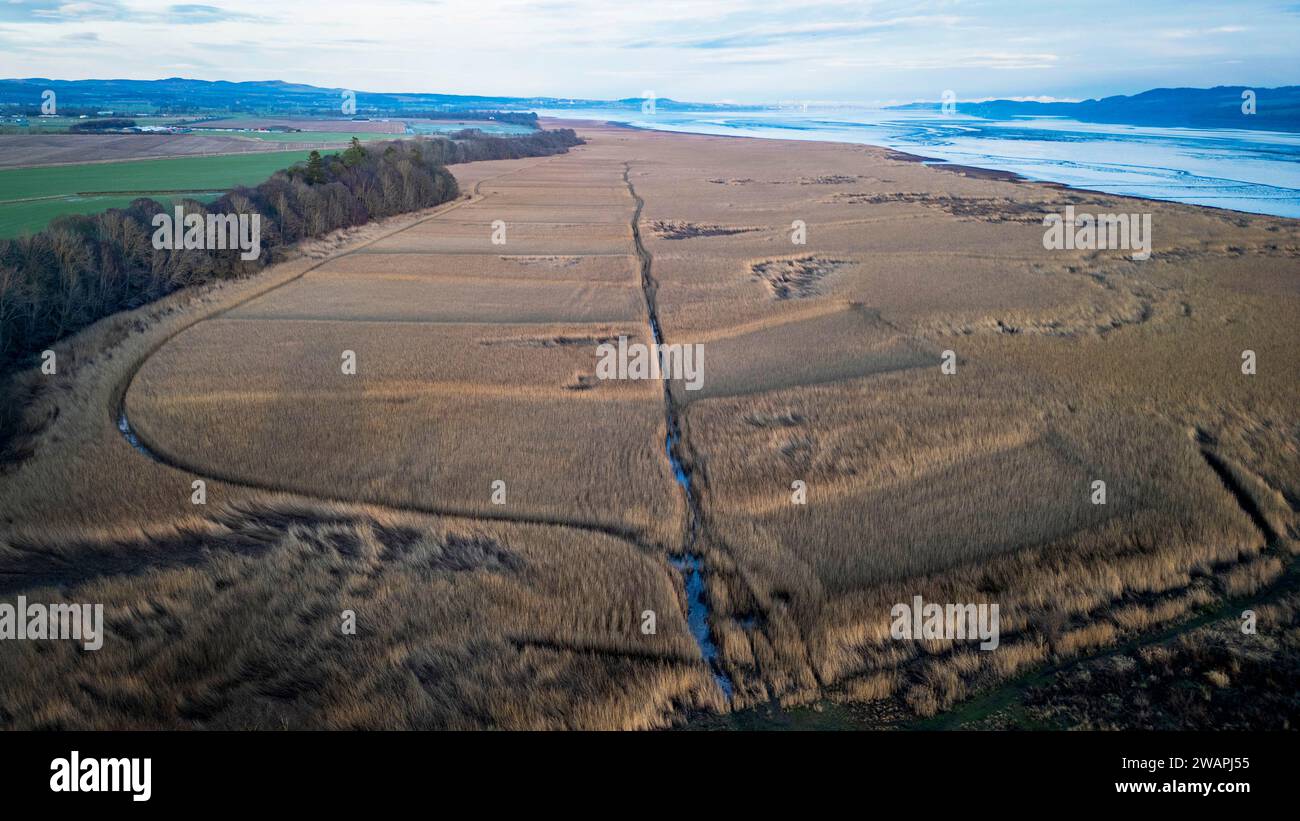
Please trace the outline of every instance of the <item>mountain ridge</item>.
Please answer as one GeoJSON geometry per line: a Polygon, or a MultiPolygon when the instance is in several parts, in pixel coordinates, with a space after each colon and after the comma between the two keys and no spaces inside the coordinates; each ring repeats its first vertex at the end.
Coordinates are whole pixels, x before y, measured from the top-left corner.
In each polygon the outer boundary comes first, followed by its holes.
{"type": "MultiPolygon", "coordinates": [[[[1132,95],[1116,95],[1073,102],[1014,100],[989,100],[978,102],[955,102],[957,113],[991,119],[1003,119],[1020,116],[1062,116],[1084,122],[1180,127],[1257,129],[1287,131],[1300,131],[1300,86],[1284,86],[1272,88],[1241,86],[1217,86],[1208,89],[1185,87],[1151,89],[1132,95]],[[1253,94],[1254,114],[1245,114],[1246,92],[1253,94]]],[[[941,102],[919,102],[889,107],[889,110],[943,110],[941,102]]]]}

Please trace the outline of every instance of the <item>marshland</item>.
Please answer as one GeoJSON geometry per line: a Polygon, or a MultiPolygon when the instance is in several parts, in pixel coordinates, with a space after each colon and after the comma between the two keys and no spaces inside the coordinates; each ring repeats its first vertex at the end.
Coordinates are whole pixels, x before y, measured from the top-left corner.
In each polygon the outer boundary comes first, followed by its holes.
{"type": "MultiPolygon", "coordinates": [[[[1126,727],[1078,678],[1080,669],[1173,676],[1184,659],[1210,658],[1197,680],[1212,700],[1185,721],[1227,721],[1219,689],[1271,681],[1255,650],[1282,656],[1294,645],[1293,566],[1300,532],[1299,228],[1295,220],[1144,200],[932,167],[896,152],[858,145],[671,134],[559,121],[584,141],[560,154],[448,164],[459,194],[443,203],[298,240],[264,270],[173,288],[151,303],[107,315],[53,344],[58,371],[22,370],[9,383],[16,403],[0,487],[0,586],[5,596],[105,603],[103,649],[0,641],[0,725],[17,728],[655,728],[777,723],[812,709],[844,726],[907,726],[952,715],[1014,687],[1018,713],[980,712],[978,721],[1126,727]],[[890,638],[891,607],[914,600],[997,603],[1002,634],[995,650],[960,640],[890,638]],[[1137,261],[1122,250],[1044,247],[1042,215],[1066,211],[1151,214],[1151,258],[1137,261]],[[644,345],[698,345],[705,352],[700,391],[679,380],[597,378],[601,347],[623,338],[644,345]],[[1256,636],[1220,629],[1246,606],[1260,614],[1256,636]],[[123,413],[144,454],[118,430],[123,413]]],[[[1289,715],[1286,708],[1229,718],[1256,727],[1289,715]]],[[[1150,703],[1151,721],[1169,721],[1176,693],[1150,703]]]]}

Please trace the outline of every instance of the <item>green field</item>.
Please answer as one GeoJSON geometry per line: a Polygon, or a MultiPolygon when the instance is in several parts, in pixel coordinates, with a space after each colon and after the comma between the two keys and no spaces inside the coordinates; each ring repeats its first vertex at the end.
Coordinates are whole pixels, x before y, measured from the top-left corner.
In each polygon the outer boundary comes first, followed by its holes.
{"type": "Polygon", "coordinates": [[[36,232],[44,228],[56,217],[71,214],[92,214],[115,208],[125,208],[139,196],[148,196],[170,208],[174,199],[189,199],[205,202],[215,200],[221,193],[215,192],[188,194],[181,196],[159,194],[139,195],[116,195],[85,197],[61,197],[16,203],[0,203],[0,239],[6,239],[36,232]]]}
{"type": "Polygon", "coordinates": [[[0,170],[0,239],[42,230],[54,217],[64,214],[93,213],[116,207],[123,207],[136,197],[147,196],[161,200],[177,195],[202,200],[236,185],[254,185],[270,177],[274,172],[306,159],[307,151],[290,151],[207,157],[190,157],[0,170]]]}

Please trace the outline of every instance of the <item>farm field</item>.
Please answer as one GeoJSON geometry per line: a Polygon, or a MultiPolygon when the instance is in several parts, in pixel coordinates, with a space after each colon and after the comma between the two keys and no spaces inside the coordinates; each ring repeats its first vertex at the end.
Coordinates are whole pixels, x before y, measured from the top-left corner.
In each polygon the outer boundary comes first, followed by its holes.
{"type": "Polygon", "coordinates": [[[66,213],[90,213],[124,205],[137,197],[174,194],[205,195],[222,192],[235,185],[255,185],[276,171],[306,159],[307,151],[277,151],[224,156],[183,157],[29,168],[0,168],[0,239],[42,229],[53,217],[66,213]]]}
{"type": "Polygon", "coordinates": [[[197,133],[227,129],[240,129],[232,134],[245,138],[278,142],[316,142],[320,140],[341,140],[345,143],[355,135],[361,139],[390,139],[403,134],[439,135],[467,129],[474,129],[504,136],[519,134],[532,134],[535,129],[510,122],[497,122],[489,120],[428,120],[418,117],[391,118],[387,120],[328,120],[313,118],[248,118],[237,117],[191,123],[197,133]],[[282,127],[299,131],[256,131],[251,129],[272,129],[282,127]]]}
{"type": "Polygon", "coordinates": [[[405,132],[405,128],[401,120],[365,120],[309,118],[248,117],[229,117],[192,123],[191,126],[197,130],[210,129],[240,129],[287,128],[299,129],[303,131],[329,131],[399,135],[405,132]]]}
{"type": "Polygon", "coordinates": [[[41,230],[57,217],[72,214],[92,214],[115,208],[125,208],[140,196],[148,196],[169,208],[182,199],[207,202],[215,199],[225,192],[219,191],[189,193],[175,196],[156,193],[109,196],[71,196],[25,201],[18,203],[0,203],[0,239],[15,237],[41,230]]]}
{"type": "Polygon", "coordinates": [[[205,155],[219,155],[282,150],[286,147],[232,135],[182,134],[65,134],[0,135],[0,168],[64,165],[82,165],[88,163],[205,155]]]}
{"type": "Polygon", "coordinates": [[[1300,554],[1300,350],[1300,229],[1294,221],[963,175],[873,147],[695,136],[582,125],[587,144],[559,157],[452,166],[466,198],[302,250],[302,255],[257,277],[100,323],[74,341],[69,387],[38,398],[31,456],[0,479],[0,577],[15,590],[50,589],[109,603],[110,641],[87,668],[74,654],[0,645],[0,668],[63,683],[37,704],[26,690],[0,688],[0,716],[23,726],[553,727],[654,728],[765,706],[829,705],[878,726],[939,715],[1028,671],[1089,656],[1272,589],[1300,554]],[[1116,252],[1045,250],[1040,215],[1065,208],[1151,214],[1158,228],[1149,261],[1116,252]],[[932,602],[998,602],[1002,643],[986,653],[959,639],[892,640],[891,607],[919,595],[932,602]],[[702,346],[703,384],[596,378],[600,344],[656,341],[702,346]],[[349,607],[371,628],[351,644],[336,636],[335,613],[349,607]],[[688,593],[684,560],[698,562],[703,598],[688,593]],[[189,503],[193,480],[206,481],[206,508],[189,503]],[[110,682],[107,698],[85,693],[88,678],[110,682]],[[1258,356],[1257,373],[1241,371],[1244,350],[1258,356]],[[254,614],[237,606],[252,596],[267,605],[254,614]]]}
{"type": "Polygon", "coordinates": [[[298,132],[270,132],[240,131],[240,135],[260,139],[275,140],[312,139],[308,135],[329,133],[349,136],[356,134],[363,139],[371,138],[380,139],[406,134],[436,135],[473,128],[492,134],[506,135],[527,134],[535,131],[528,126],[487,120],[440,119],[393,117],[382,120],[364,120],[312,118],[226,118],[195,123],[191,125],[195,130],[289,128],[298,129],[298,132]]]}
{"type": "Polygon", "coordinates": [[[290,132],[265,132],[257,131],[239,132],[231,136],[237,139],[248,139],[269,142],[304,143],[325,143],[346,145],[354,137],[364,142],[376,140],[393,139],[395,135],[357,130],[350,131],[312,131],[290,132]]]}
{"type": "Polygon", "coordinates": [[[275,171],[306,159],[306,152],[282,151],[236,156],[172,158],[32,169],[7,169],[0,172],[0,182],[5,193],[5,202],[51,196],[63,196],[86,192],[141,192],[223,188],[236,184],[260,181],[275,171]]]}

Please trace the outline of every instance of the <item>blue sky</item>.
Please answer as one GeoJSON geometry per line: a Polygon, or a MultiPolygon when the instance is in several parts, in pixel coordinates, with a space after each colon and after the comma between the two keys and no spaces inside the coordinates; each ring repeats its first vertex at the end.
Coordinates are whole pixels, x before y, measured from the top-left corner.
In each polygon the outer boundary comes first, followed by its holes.
{"type": "Polygon", "coordinates": [[[963,100],[996,97],[1075,99],[1171,86],[1300,84],[1300,3],[1102,0],[1070,2],[808,0],[366,0],[245,0],[181,4],[144,0],[0,0],[0,77],[274,79],[364,90],[620,98],[651,90],[661,97],[705,101],[893,102],[937,98],[948,88],[963,100]]]}

